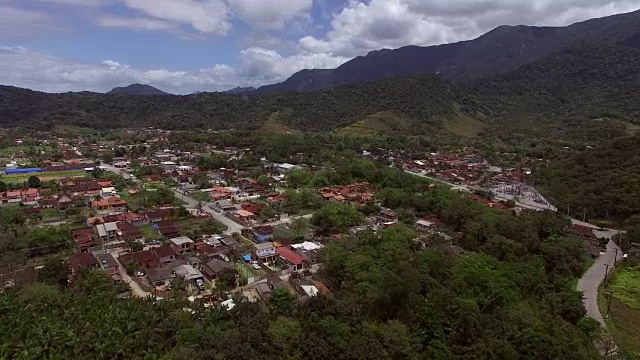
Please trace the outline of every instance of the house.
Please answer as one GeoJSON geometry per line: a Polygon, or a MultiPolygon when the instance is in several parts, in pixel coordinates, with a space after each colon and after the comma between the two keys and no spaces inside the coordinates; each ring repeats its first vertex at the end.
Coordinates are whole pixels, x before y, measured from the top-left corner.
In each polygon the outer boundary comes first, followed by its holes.
{"type": "Polygon", "coordinates": [[[386,208],[382,208],[377,215],[380,220],[384,222],[389,223],[397,222],[398,220],[398,216],[393,210],[386,208]]]}
{"type": "Polygon", "coordinates": [[[111,254],[107,253],[96,253],[94,255],[98,262],[99,266],[104,272],[115,280],[120,280],[119,266],[117,262],[111,254]]]}
{"type": "Polygon", "coordinates": [[[199,283],[203,285],[204,276],[201,272],[190,265],[181,265],[174,268],[174,271],[177,276],[181,277],[192,286],[199,286],[199,283]]]}
{"type": "Polygon", "coordinates": [[[222,200],[218,200],[213,203],[213,207],[221,211],[233,211],[237,208],[236,207],[232,202],[226,199],[220,199],[222,200]]]}
{"type": "Polygon", "coordinates": [[[127,201],[116,196],[107,197],[97,198],[92,200],[91,205],[93,209],[100,213],[115,212],[126,212],[127,201]]]}
{"type": "Polygon", "coordinates": [[[72,275],[77,274],[81,269],[92,268],[99,268],[99,262],[95,255],[91,253],[77,253],[72,255],[69,259],[69,264],[71,269],[72,275]]]}
{"type": "Polygon", "coordinates": [[[255,220],[256,220],[256,215],[253,213],[249,211],[243,210],[242,209],[234,212],[234,215],[240,220],[245,222],[249,222],[255,220]]]}
{"type": "Polygon", "coordinates": [[[306,241],[305,242],[291,245],[292,250],[301,256],[304,260],[304,266],[311,266],[317,264],[319,261],[320,255],[320,251],[324,246],[318,243],[306,241]]]}
{"type": "Polygon", "coordinates": [[[160,221],[173,219],[174,213],[173,208],[161,208],[159,209],[149,210],[143,214],[144,219],[142,223],[147,224],[156,223],[160,221]]]}
{"type": "Polygon", "coordinates": [[[101,241],[106,242],[113,241],[117,240],[117,229],[118,231],[117,223],[113,222],[109,222],[111,223],[98,224],[94,226],[95,232],[101,241]]]}
{"type": "Polygon", "coordinates": [[[241,246],[241,244],[235,239],[232,236],[228,235],[224,235],[220,240],[221,243],[230,248],[237,248],[241,246]]]}
{"type": "Polygon", "coordinates": [[[57,205],[58,210],[63,211],[64,211],[74,206],[74,201],[73,197],[66,195],[61,195],[57,200],[56,207],[57,205]]]}
{"type": "Polygon", "coordinates": [[[153,249],[160,263],[161,264],[166,265],[171,263],[175,261],[176,259],[176,251],[171,246],[167,245],[163,245],[161,246],[153,249]]]}
{"type": "Polygon", "coordinates": [[[275,171],[282,174],[298,168],[298,167],[299,166],[288,163],[283,163],[279,164],[274,164],[275,171]]]}
{"type": "Polygon", "coordinates": [[[263,242],[272,241],[274,232],[274,227],[272,226],[261,226],[253,229],[253,236],[254,236],[257,242],[263,242]]]}
{"type": "Polygon", "coordinates": [[[72,235],[71,235],[76,247],[79,252],[87,252],[89,248],[97,246],[94,236],[94,228],[83,228],[81,229],[77,229],[72,231],[72,235]]]}
{"type": "Polygon", "coordinates": [[[155,287],[159,287],[168,286],[171,282],[176,276],[172,268],[168,267],[158,267],[160,268],[150,269],[147,272],[148,278],[151,284],[155,287]]]}
{"type": "Polygon", "coordinates": [[[182,255],[193,252],[194,246],[194,241],[186,236],[181,236],[179,237],[173,238],[169,240],[171,247],[175,250],[177,255],[182,255]]]}
{"type": "Polygon", "coordinates": [[[140,268],[146,269],[155,268],[159,266],[159,261],[155,253],[151,250],[145,250],[137,252],[131,254],[131,257],[134,263],[140,268]]]}
{"type": "Polygon", "coordinates": [[[134,226],[138,227],[142,225],[144,221],[144,216],[141,215],[133,212],[128,212],[124,214],[124,220],[130,224],[134,226]]]}
{"type": "Polygon", "coordinates": [[[121,221],[116,224],[118,229],[117,233],[120,240],[125,242],[132,241],[138,241],[142,242],[145,240],[144,236],[139,228],[134,226],[127,222],[121,221]]]}
{"type": "Polygon", "coordinates": [[[432,229],[434,228],[435,224],[434,222],[422,219],[415,221],[414,228],[417,230],[421,232],[428,232],[432,229]]]}
{"type": "Polygon", "coordinates": [[[259,184],[258,184],[256,180],[251,178],[243,178],[238,181],[238,186],[241,192],[245,193],[251,196],[254,195],[264,193],[265,189],[265,187],[259,184]]]}
{"type": "Polygon", "coordinates": [[[264,300],[269,300],[271,297],[271,289],[267,283],[258,283],[256,287],[256,290],[261,298],[264,300]]]}
{"type": "Polygon", "coordinates": [[[56,199],[42,199],[38,201],[38,205],[43,209],[51,209],[56,208],[58,203],[56,199]]]}
{"type": "Polygon", "coordinates": [[[265,263],[269,263],[275,261],[277,254],[276,249],[273,242],[264,242],[253,245],[253,252],[256,257],[260,262],[265,263]]]}
{"type": "MultiPolygon", "coordinates": [[[[99,194],[103,197],[107,197],[116,196],[117,192],[115,188],[116,187],[108,186],[110,187],[105,187],[101,188],[101,193],[99,194]]],[[[101,185],[100,183],[97,184],[101,185]]]]}
{"type": "Polygon", "coordinates": [[[235,266],[231,263],[216,259],[213,259],[205,264],[202,268],[202,273],[210,280],[216,279],[219,274],[225,271],[235,271],[235,266]]]}
{"type": "Polygon", "coordinates": [[[287,247],[278,247],[276,250],[280,260],[284,265],[288,266],[291,271],[298,271],[303,270],[304,258],[294,251],[287,247]]]}
{"type": "Polygon", "coordinates": [[[181,236],[180,232],[176,224],[172,221],[160,221],[153,224],[153,229],[157,230],[160,235],[167,239],[175,238],[181,236]]]}

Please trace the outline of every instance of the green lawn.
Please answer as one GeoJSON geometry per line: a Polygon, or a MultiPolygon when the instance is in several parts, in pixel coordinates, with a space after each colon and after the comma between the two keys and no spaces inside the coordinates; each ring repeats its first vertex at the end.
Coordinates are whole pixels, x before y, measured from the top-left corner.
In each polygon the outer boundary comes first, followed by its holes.
{"type": "Polygon", "coordinates": [[[140,230],[146,241],[159,240],[161,239],[161,235],[156,232],[153,228],[151,224],[145,224],[140,227],[140,230]]]}
{"type": "Polygon", "coordinates": [[[53,208],[50,208],[46,209],[42,209],[42,214],[44,219],[58,219],[61,217],[57,209],[53,208]]]}
{"type": "Polygon", "coordinates": [[[246,279],[257,276],[258,275],[257,273],[250,265],[242,263],[236,263],[235,265],[238,272],[240,276],[244,277],[246,279]]]}
{"type": "Polygon", "coordinates": [[[30,177],[34,175],[39,177],[42,181],[46,181],[58,179],[68,177],[84,177],[88,174],[83,170],[79,170],[77,171],[61,171],[57,172],[35,173],[28,174],[8,175],[2,176],[1,180],[6,183],[10,183],[25,182],[30,177]]]}
{"type": "Polygon", "coordinates": [[[601,287],[599,294],[599,306],[603,315],[607,322],[610,331],[616,341],[622,348],[636,356],[640,356],[640,319],[640,267],[622,267],[614,270],[607,290],[601,287]],[[608,314],[607,311],[609,296],[609,291],[613,291],[610,308],[608,314]]]}
{"type": "Polygon", "coordinates": [[[190,197],[196,200],[204,202],[208,202],[211,201],[211,196],[201,191],[193,191],[188,193],[189,197],[190,197]]]}

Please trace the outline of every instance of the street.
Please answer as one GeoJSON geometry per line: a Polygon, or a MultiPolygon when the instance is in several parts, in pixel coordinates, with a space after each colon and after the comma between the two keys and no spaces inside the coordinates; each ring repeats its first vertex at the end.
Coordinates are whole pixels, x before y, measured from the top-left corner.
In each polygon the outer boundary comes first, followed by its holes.
{"type": "MultiPolygon", "coordinates": [[[[217,221],[228,227],[228,230],[224,233],[231,234],[239,232],[244,228],[244,226],[235,222],[227,217],[215,211],[209,207],[210,203],[208,202],[202,202],[202,210],[208,214],[217,221]]],[[[180,199],[187,203],[189,207],[194,208],[198,205],[199,201],[192,198],[182,191],[177,189],[173,189],[175,196],[180,199]]]]}
{"type": "MultiPolygon", "coordinates": [[[[148,296],[152,296],[152,294],[142,289],[139,284],[132,279],[126,272],[126,270],[118,263],[118,270],[121,278],[124,282],[128,284],[131,290],[132,295],[136,297],[142,298],[146,298],[148,296]]],[[[109,252],[118,262],[119,255],[118,251],[112,248],[109,252]]]]}
{"type": "Polygon", "coordinates": [[[599,256],[595,262],[582,277],[578,282],[577,289],[583,293],[583,302],[588,316],[598,321],[602,327],[606,327],[603,317],[598,306],[598,292],[599,286],[604,279],[606,273],[610,273],[614,266],[614,257],[617,252],[617,261],[621,260],[623,255],[617,246],[611,240],[607,245],[607,250],[605,254],[599,256]]]}

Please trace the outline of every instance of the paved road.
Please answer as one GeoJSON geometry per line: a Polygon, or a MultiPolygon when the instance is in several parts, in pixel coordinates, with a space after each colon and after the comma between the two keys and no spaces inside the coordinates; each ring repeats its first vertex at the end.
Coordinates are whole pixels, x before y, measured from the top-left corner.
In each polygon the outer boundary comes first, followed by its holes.
{"type": "Polygon", "coordinates": [[[614,259],[617,249],[617,261],[621,260],[623,255],[617,246],[611,240],[607,245],[607,251],[603,254],[601,254],[592,266],[588,270],[578,282],[577,289],[583,293],[583,302],[588,316],[596,320],[604,327],[606,327],[603,317],[598,306],[598,289],[604,278],[607,271],[605,264],[609,264],[608,272],[610,272],[614,265],[614,259]]]}
{"type": "MultiPolygon", "coordinates": [[[[132,295],[137,297],[144,298],[148,296],[154,296],[150,292],[146,292],[142,287],[128,275],[119,262],[118,263],[118,270],[120,274],[122,281],[128,284],[131,290],[132,295]]],[[[108,252],[118,261],[119,255],[118,251],[113,249],[108,252]]]]}
{"type": "MultiPolygon", "coordinates": [[[[202,210],[213,217],[217,221],[223,224],[228,227],[227,234],[231,234],[236,232],[240,232],[244,227],[243,225],[239,224],[227,217],[209,208],[209,203],[203,202],[202,210]]],[[[187,195],[180,190],[173,189],[175,196],[181,199],[185,202],[191,207],[195,208],[199,201],[187,195]]]]}

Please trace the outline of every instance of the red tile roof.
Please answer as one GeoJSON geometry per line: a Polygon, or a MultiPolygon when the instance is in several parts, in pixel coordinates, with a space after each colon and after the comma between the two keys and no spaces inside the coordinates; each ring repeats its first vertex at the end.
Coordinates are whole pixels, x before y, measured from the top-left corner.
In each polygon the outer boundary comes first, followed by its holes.
{"type": "Polygon", "coordinates": [[[304,262],[304,258],[289,248],[287,247],[278,247],[276,250],[279,255],[280,256],[285,259],[289,262],[294,265],[298,265],[303,263],[304,262]]]}

